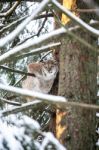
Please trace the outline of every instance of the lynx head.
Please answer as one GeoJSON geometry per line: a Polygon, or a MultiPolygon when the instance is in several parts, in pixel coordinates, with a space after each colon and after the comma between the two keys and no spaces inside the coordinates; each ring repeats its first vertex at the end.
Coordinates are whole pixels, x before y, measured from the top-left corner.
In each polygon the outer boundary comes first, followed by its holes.
{"type": "Polygon", "coordinates": [[[43,66],[49,73],[53,73],[53,71],[58,72],[58,63],[56,61],[52,60],[47,60],[49,61],[45,61],[43,66]]]}

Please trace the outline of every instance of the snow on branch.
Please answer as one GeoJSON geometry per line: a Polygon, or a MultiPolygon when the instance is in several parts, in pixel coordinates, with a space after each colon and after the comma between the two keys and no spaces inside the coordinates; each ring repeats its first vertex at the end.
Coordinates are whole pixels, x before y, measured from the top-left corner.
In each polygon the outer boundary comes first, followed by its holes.
{"type": "Polygon", "coordinates": [[[31,52],[23,54],[24,55],[20,55],[16,57],[16,58],[20,59],[19,58],[23,59],[21,58],[25,57],[37,54],[49,51],[51,50],[51,48],[58,46],[62,45],[61,44],[61,42],[56,42],[58,43],[51,43],[47,45],[45,45],[39,48],[35,49],[34,48],[31,52]]]}
{"type": "Polygon", "coordinates": [[[33,100],[35,98],[36,99],[40,99],[40,100],[48,102],[49,101],[50,103],[50,101],[54,103],[57,102],[66,102],[66,99],[65,98],[61,96],[57,96],[46,94],[45,94],[38,92],[28,90],[15,87],[6,85],[0,84],[0,89],[7,90],[7,91],[15,93],[20,94],[23,96],[26,96],[33,97],[33,100]]]}
{"type": "Polygon", "coordinates": [[[4,54],[0,56],[0,64],[2,64],[8,61],[11,61],[9,60],[13,57],[15,57],[16,53],[18,55],[23,52],[29,52],[35,45],[35,47],[39,45],[37,44],[43,44],[41,43],[48,39],[56,36],[60,36],[62,34],[66,32],[66,29],[62,27],[63,28],[60,28],[56,30],[49,33],[43,35],[37,38],[32,40],[32,39],[14,48],[4,54]]]}
{"type": "MultiPolygon", "coordinates": [[[[74,31],[80,28],[79,26],[74,26],[76,27],[72,27],[68,29],[67,29],[64,27],[62,27],[51,32],[46,34],[42,35],[39,37],[35,39],[32,39],[12,49],[4,54],[0,56],[0,65],[4,63],[9,62],[18,55],[20,55],[20,54],[28,52],[39,46],[40,47],[45,44],[42,42],[46,42],[46,44],[48,39],[48,43],[50,39],[51,41],[54,36],[54,39],[67,33],[67,35],[70,31],[74,31]]],[[[43,48],[40,52],[42,51],[43,53],[43,48]]],[[[97,21],[96,24],[98,24],[97,21]]],[[[86,42],[87,46],[88,46],[88,45],[86,42]]],[[[84,45],[84,42],[83,43],[84,45]]]]}
{"type": "Polygon", "coordinates": [[[35,9],[32,14],[30,15],[32,16],[30,16],[21,23],[15,30],[5,37],[0,40],[0,47],[6,46],[4,45],[11,41],[17,36],[18,36],[20,32],[24,29],[27,24],[37,16],[37,14],[41,12],[47,4],[49,1],[50,0],[43,0],[43,3],[42,1],[37,9],[36,7],[36,11],[35,9]]]}
{"type": "MultiPolygon", "coordinates": [[[[69,102],[65,100],[65,102],[63,101],[57,101],[57,104],[56,101],[52,101],[46,100],[46,102],[50,102],[52,104],[57,105],[55,106],[64,110],[68,110],[67,109],[68,106],[78,108],[87,109],[90,110],[88,109],[92,110],[96,110],[99,111],[99,106],[98,105],[88,104],[76,102],[69,102]]],[[[33,106],[37,104],[43,102],[40,100],[36,100],[34,101],[28,102],[24,104],[20,105],[22,106],[18,106],[11,108],[10,108],[6,110],[0,111],[1,115],[3,116],[7,116],[11,114],[15,114],[26,110],[33,109],[33,106]]]]}
{"type": "MultiPolygon", "coordinates": [[[[41,36],[36,39],[33,39],[32,41],[32,39],[12,49],[4,54],[0,56],[0,64],[6,63],[7,62],[13,60],[14,57],[16,57],[16,55],[19,55],[23,53],[24,51],[24,53],[28,52],[37,47],[38,47],[39,44],[39,47],[42,46],[42,42],[43,42],[50,39],[52,40],[52,36],[53,37],[55,38],[60,36],[64,34],[64,33],[68,33],[69,31],[73,31],[79,29],[79,26],[74,26],[76,27],[72,27],[68,29],[67,29],[63,27],[60,28],[49,33],[45,34],[41,36]]],[[[96,22],[93,24],[92,22],[93,26],[95,24],[98,24],[98,22],[96,22]]],[[[42,51],[43,53],[43,48],[40,52],[42,51]]],[[[1,38],[0,42],[2,40],[1,38]]],[[[35,49],[34,52],[35,54],[35,49]]]]}
{"type": "Polygon", "coordinates": [[[71,12],[67,9],[62,6],[58,1],[54,0],[52,0],[52,3],[60,9],[64,14],[77,23],[82,27],[91,33],[97,36],[99,36],[99,30],[96,29],[92,27],[76,16],[71,12]]]}

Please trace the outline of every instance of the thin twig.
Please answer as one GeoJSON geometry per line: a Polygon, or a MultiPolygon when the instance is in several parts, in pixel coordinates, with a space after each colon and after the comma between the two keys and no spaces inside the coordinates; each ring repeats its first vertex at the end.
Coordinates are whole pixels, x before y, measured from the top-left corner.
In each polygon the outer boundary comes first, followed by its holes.
{"type": "Polygon", "coordinates": [[[0,17],[6,17],[12,14],[13,12],[19,4],[20,2],[20,0],[19,0],[15,2],[13,6],[12,4],[12,6],[7,12],[1,13],[0,12],[0,17]]]}
{"type": "MultiPolygon", "coordinates": [[[[70,107],[77,107],[78,110],[78,107],[81,108],[93,110],[99,110],[99,106],[97,105],[89,104],[74,102],[68,102],[64,101],[66,102],[61,102],[61,101],[56,103],[55,101],[54,103],[50,101],[45,101],[48,103],[56,105],[56,107],[63,110],[67,110],[69,106],[70,107]]],[[[23,104],[21,105],[23,106],[20,106],[6,110],[0,112],[2,114],[0,115],[7,116],[11,114],[16,114],[16,113],[31,109],[32,109],[35,104],[41,103],[41,101],[40,100],[37,100],[23,104]]]]}
{"type": "Polygon", "coordinates": [[[79,9],[75,10],[81,13],[88,13],[99,12],[99,9],[79,9]]]}
{"type": "Polygon", "coordinates": [[[35,37],[35,36],[39,36],[47,20],[47,18],[45,18],[42,24],[42,25],[38,31],[37,34],[29,36],[28,38],[24,39],[25,40],[17,44],[18,45],[20,45],[24,43],[28,40],[35,37]]]}
{"type": "Polygon", "coordinates": [[[13,101],[8,100],[4,98],[0,97],[0,102],[10,104],[10,105],[21,106],[21,103],[13,101]]]}
{"type": "Polygon", "coordinates": [[[53,47],[60,46],[62,44],[60,42],[54,43],[50,43],[50,40],[49,42],[50,44],[42,46],[36,49],[33,49],[31,52],[25,53],[14,58],[17,59],[21,59],[25,57],[27,57],[33,55],[34,55],[45,52],[50,51],[53,47]]]}
{"type": "Polygon", "coordinates": [[[13,72],[20,74],[23,74],[27,76],[31,76],[35,77],[35,75],[31,73],[29,73],[15,69],[15,70],[5,66],[0,65],[1,70],[2,69],[5,69],[6,71],[13,72]]]}
{"type": "MultiPolygon", "coordinates": [[[[19,23],[21,22],[28,17],[30,16],[27,15],[23,17],[18,19],[15,21],[14,21],[1,29],[0,32],[1,35],[3,33],[13,26],[15,26],[19,23]]],[[[48,14],[39,15],[34,18],[34,20],[41,19],[47,17],[48,18],[49,17],[53,17],[53,14],[52,13],[48,13],[48,14]]]]}
{"type": "MultiPolygon", "coordinates": [[[[26,76],[27,75],[23,75],[13,86],[15,86],[23,80],[26,76]]],[[[8,92],[5,92],[5,95],[4,93],[3,98],[7,96],[8,92]]],[[[13,99],[11,97],[7,97],[9,99],[13,99]]],[[[9,85],[10,85],[10,84],[9,83],[9,85]]]]}
{"type": "Polygon", "coordinates": [[[34,105],[41,103],[41,101],[37,100],[35,101],[26,103],[20,106],[14,107],[16,108],[11,108],[7,110],[1,111],[1,113],[0,111],[1,115],[6,116],[11,114],[15,114],[19,112],[21,112],[27,110],[32,109],[34,105]]]}
{"type": "Polygon", "coordinates": [[[42,62],[43,59],[51,53],[54,51],[52,50],[49,51],[41,57],[40,61],[38,62],[42,62]]]}
{"type": "Polygon", "coordinates": [[[8,43],[14,39],[16,38],[14,37],[17,37],[20,33],[26,26],[29,22],[35,18],[46,6],[48,4],[49,0],[46,0],[42,1],[37,9],[33,11],[33,13],[27,18],[13,31],[5,37],[0,40],[0,47],[4,47],[6,43],[8,43]]]}
{"type": "Polygon", "coordinates": [[[61,109],[62,108],[67,109],[68,106],[75,107],[79,108],[77,107],[81,108],[95,110],[99,110],[99,105],[91,104],[82,103],[76,102],[67,102],[63,103],[65,102],[60,102],[58,107],[61,109]]]}
{"type": "Polygon", "coordinates": [[[47,20],[47,18],[45,18],[39,30],[38,31],[37,36],[39,36],[41,32],[44,27],[45,24],[47,20]]]}

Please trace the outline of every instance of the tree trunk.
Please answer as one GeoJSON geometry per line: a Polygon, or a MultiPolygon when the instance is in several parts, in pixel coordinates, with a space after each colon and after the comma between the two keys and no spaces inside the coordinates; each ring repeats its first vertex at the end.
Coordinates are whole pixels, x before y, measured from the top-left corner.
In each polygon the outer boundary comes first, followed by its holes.
{"type": "MultiPolygon", "coordinates": [[[[85,103],[94,104],[96,103],[97,87],[97,83],[96,79],[97,73],[97,57],[96,52],[94,52],[77,41],[73,38],[69,36],[65,37],[67,38],[62,39],[62,41],[60,53],[60,69],[59,78],[59,90],[58,94],[66,97],[70,101],[81,102],[85,103]]],[[[81,108],[67,107],[67,111],[63,113],[62,110],[57,110],[57,116],[61,114],[60,113],[64,114],[61,119],[58,123],[56,121],[56,131],[57,133],[57,128],[61,127],[62,132],[59,133],[62,133],[58,136],[57,134],[57,136],[60,140],[66,146],[68,150],[95,150],[95,111],[93,110],[81,108]]],[[[92,44],[94,40],[93,41],[93,37],[89,36],[86,32],[79,31],[77,35],[82,35],[82,39],[83,38],[92,44]]]]}

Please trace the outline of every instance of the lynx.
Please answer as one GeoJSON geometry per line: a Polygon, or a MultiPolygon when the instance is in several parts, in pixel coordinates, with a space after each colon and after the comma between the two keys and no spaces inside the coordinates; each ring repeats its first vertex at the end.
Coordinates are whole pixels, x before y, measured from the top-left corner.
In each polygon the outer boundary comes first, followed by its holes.
{"type": "Polygon", "coordinates": [[[27,66],[27,68],[28,72],[34,74],[34,76],[29,76],[26,78],[27,79],[23,81],[22,86],[23,88],[39,92],[44,93],[49,93],[52,87],[54,81],[56,77],[58,70],[58,65],[56,61],[52,60],[48,60],[48,61],[36,63],[32,63],[27,66]]]}

